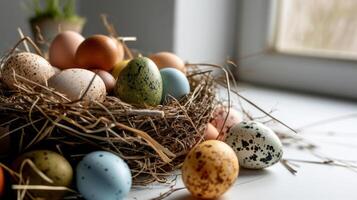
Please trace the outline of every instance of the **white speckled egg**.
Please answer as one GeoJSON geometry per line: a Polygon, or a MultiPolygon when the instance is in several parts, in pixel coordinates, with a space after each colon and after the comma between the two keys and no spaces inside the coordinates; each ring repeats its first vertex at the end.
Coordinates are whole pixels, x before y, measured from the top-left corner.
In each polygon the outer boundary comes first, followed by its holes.
{"type": "Polygon", "coordinates": [[[76,177],[77,187],[79,191],[83,196],[87,200],[119,200],[123,199],[129,192],[131,187],[132,181],[132,177],[129,168],[125,162],[120,158],[114,154],[109,152],[103,151],[97,151],[86,155],[80,163],[78,164],[76,177]]]}
{"type": "MultiPolygon", "coordinates": [[[[88,87],[95,73],[85,69],[74,68],[68,69],[62,71],[48,80],[48,86],[54,88],[58,92],[62,93],[72,101],[77,100],[80,98],[88,87]]],[[[105,100],[106,94],[106,88],[105,84],[101,78],[97,74],[88,91],[82,100],[89,101],[97,101],[101,102],[105,100]]]]}
{"type": "Polygon", "coordinates": [[[268,167],[278,162],[282,158],[283,152],[282,146],[281,142],[276,134],[268,127],[258,122],[251,121],[247,122],[242,122],[233,126],[230,130],[225,140],[226,143],[231,146],[237,155],[239,162],[240,166],[245,168],[254,169],[260,169],[268,167]]]}
{"type": "MultiPolygon", "coordinates": [[[[27,52],[22,52],[13,55],[8,59],[1,70],[1,76],[4,83],[9,87],[13,89],[15,88],[14,83],[15,85],[14,71],[18,75],[45,86],[47,84],[47,80],[55,74],[54,70],[47,60],[40,56],[39,55],[27,52]]],[[[15,79],[19,82],[24,82],[17,78],[15,79]]]]}

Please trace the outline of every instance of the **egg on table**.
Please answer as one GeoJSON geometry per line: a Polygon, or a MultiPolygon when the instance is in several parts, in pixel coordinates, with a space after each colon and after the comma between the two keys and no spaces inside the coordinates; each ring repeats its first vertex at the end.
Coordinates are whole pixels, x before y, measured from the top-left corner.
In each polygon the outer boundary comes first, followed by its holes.
{"type": "Polygon", "coordinates": [[[178,70],[179,70],[185,74],[186,74],[187,69],[186,69],[184,61],[181,58],[174,54],[169,52],[161,52],[154,54],[149,56],[149,57],[158,67],[160,69],[169,67],[170,68],[174,68],[178,70]]]}
{"type": "Polygon", "coordinates": [[[219,134],[218,130],[210,123],[207,123],[205,130],[204,135],[205,140],[213,140],[217,139],[217,138],[219,134]]]}
{"type": "MultiPolygon", "coordinates": [[[[28,164],[24,164],[22,172],[24,180],[29,179],[29,184],[33,185],[64,186],[67,187],[71,184],[73,176],[73,169],[69,163],[64,157],[57,153],[52,151],[44,150],[33,150],[35,151],[28,152],[22,155],[16,159],[14,165],[15,171],[20,172],[21,165],[28,159],[31,160],[38,170],[39,170],[54,183],[50,183],[42,177],[28,164]]],[[[40,199],[42,198],[47,199],[55,200],[60,199],[65,195],[66,191],[38,190],[31,190],[31,194],[36,197],[40,199]]]]}
{"type": "Polygon", "coordinates": [[[88,87],[90,87],[86,94],[83,98],[84,101],[94,101],[103,102],[106,97],[106,87],[104,81],[97,75],[93,72],[85,69],[73,68],[67,69],[62,71],[58,74],[49,79],[48,82],[49,87],[53,88],[57,91],[63,94],[72,101],[78,100],[84,94],[88,87]],[[91,82],[94,76],[95,76],[94,80],[91,84],[91,82]]]}
{"type": "Polygon", "coordinates": [[[97,69],[92,71],[97,74],[103,81],[105,83],[106,89],[108,93],[112,91],[114,89],[116,81],[114,77],[109,72],[102,70],[97,69]]]}
{"type": "Polygon", "coordinates": [[[223,134],[226,135],[231,127],[236,124],[240,122],[241,122],[241,118],[238,112],[233,108],[230,109],[228,114],[228,111],[228,107],[224,106],[219,106],[215,108],[212,114],[212,118],[210,122],[218,131],[218,132],[222,131],[223,134]],[[227,116],[228,115],[226,122],[225,121],[225,120],[227,116]]]}
{"type": "Polygon", "coordinates": [[[76,52],[75,56],[75,60],[77,65],[82,68],[89,69],[101,69],[107,71],[111,71],[116,63],[122,60],[124,56],[124,51],[122,45],[116,40],[110,37],[103,35],[94,35],[89,37],[82,42],[79,46],[76,52]]]}
{"type": "Polygon", "coordinates": [[[139,106],[155,106],[160,104],[162,97],[162,88],[163,90],[162,78],[158,69],[154,62],[149,59],[145,57],[137,57],[130,61],[127,66],[123,69],[118,78],[114,91],[115,93],[122,101],[139,106]]]}
{"type": "Polygon", "coordinates": [[[235,181],[239,172],[239,167],[237,158],[233,150],[228,145],[221,141],[215,140],[208,140],[196,146],[189,152],[184,161],[182,168],[182,178],[186,187],[194,197],[202,199],[213,199],[218,197],[225,193],[235,181]]]}
{"type": "Polygon", "coordinates": [[[14,73],[36,83],[43,85],[47,85],[47,80],[55,74],[55,72],[53,68],[48,61],[39,55],[27,52],[22,52],[10,56],[6,61],[1,71],[1,77],[3,81],[6,85],[12,89],[15,89],[15,85],[16,81],[19,82],[26,82],[17,77],[16,78],[14,73]]]}
{"type": "Polygon", "coordinates": [[[127,60],[123,60],[115,64],[113,69],[111,73],[112,73],[113,77],[116,79],[118,78],[120,73],[127,65],[130,61],[129,59],[127,60]]]}
{"type": "Polygon", "coordinates": [[[178,100],[179,100],[186,95],[188,95],[190,91],[190,85],[188,80],[186,76],[180,71],[174,68],[164,68],[160,70],[160,72],[163,83],[163,87],[162,102],[168,101],[170,97],[172,97],[178,100]]]}
{"type": "Polygon", "coordinates": [[[238,157],[240,166],[245,168],[254,169],[260,169],[268,167],[278,162],[282,157],[283,153],[282,144],[277,135],[268,127],[261,123],[252,121],[238,123],[230,129],[229,133],[225,139],[225,142],[232,147],[238,157]]]}
{"type": "Polygon", "coordinates": [[[79,191],[83,196],[87,200],[117,200],[122,199],[129,193],[131,186],[132,182],[132,178],[130,170],[127,164],[119,157],[112,153],[104,151],[97,151],[86,155],[80,162],[77,167],[76,182],[77,187],[79,191]]]}
{"type": "Polygon", "coordinates": [[[59,33],[53,40],[50,45],[49,52],[49,60],[51,64],[52,65],[61,69],[73,68],[76,67],[75,60],[75,55],[78,48],[80,44],[84,41],[84,37],[80,34],[76,32],[72,31],[66,31],[59,33]]]}

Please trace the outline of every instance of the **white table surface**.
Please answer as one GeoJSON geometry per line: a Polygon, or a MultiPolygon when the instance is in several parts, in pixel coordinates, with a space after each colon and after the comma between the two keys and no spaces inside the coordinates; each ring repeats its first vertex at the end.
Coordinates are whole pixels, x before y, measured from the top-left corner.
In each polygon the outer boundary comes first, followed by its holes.
{"type": "MultiPolygon", "coordinates": [[[[245,85],[240,86],[241,93],[261,107],[267,110],[276,109],[273,115],[285,122],[296,129],[318,121],[344,116],[351,116],[341,120],[334,120],[328,123],[321,125],[304,129],[299,135],[318,146],[317,151],[330,158],[350,161],[347,163],[357,165],[357,102],[345,101],[341,100],[269,89],[245,85]]],[[[317,199],[332,200],[357,200],[357,168],[347,168],[334,166],[295,162],[291,162],[299,166],[292,165],[298,172],[294,176],[280,163],[263,170],[247,170],[241,169],[238,179],[232,188],[219,199],[222,200],[260,200],[264,199],[279,200],[313,200],[317,199]]],[[[162,193],[169,190],[169,186],[155,184],[144,188],[133,188],[127,199],[135,199],[142,200],[157,197],[162,193]]],[[[295,147],[284,147],[284,159],[299,159],[315,161],[322,161],[307,151],[299,150],[295,147]]],[[[174,193],[165,199],[169,200],[195,200],[190,195],[186,189],[174,193]]],[[[246,109],[255,116],[262,116],[262,114],[251,106],[244,104],[246,109]]],[[[289,132],[288,130],[275,123],[270,126],[282,131],[289,132]]],[[[174,188],[179,188],[183,186],[180,176],[174,188]]],[[[237,107],[237,100],[234,100],[237,107]]]]}

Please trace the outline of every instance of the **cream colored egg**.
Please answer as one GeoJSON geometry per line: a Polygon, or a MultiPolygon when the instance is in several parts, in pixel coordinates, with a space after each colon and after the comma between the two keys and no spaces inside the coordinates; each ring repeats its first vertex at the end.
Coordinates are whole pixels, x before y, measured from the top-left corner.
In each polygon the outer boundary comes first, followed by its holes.
{"type": "Polygon", "coordinates": [[[58,68],[53,66],[53,67],[55,74],[57,74],[61,72],[61,69],[58,68]]]}
{"type": "Polygon", "coordinates": [[[12,55],[6,62],[1,70],[1,76],[4,83],[9,87],[13,89],[15,88],[14,84],[17,82],[25,82],[21,78],[15,77],[15,73],[18,75],[23,77],[29,80],[37,83],[43,85],[47,85],[47,80],[55,74],[55,72],[53,68],[46,59],[36,54],[25,52],[16,54],[12,55]]]}
{"type": "Polygon", "coordinates": [[[184,184],[194,197],[201,199],[214,199],[225,193],[235,181],[239,172],[238,160],[233,150],[228,145],[221,141],[215,140],[209,140],[200,144],[191,150],[186,157],[182,169],[182,176],[184,184]]]}
{"type": "Polygon", "coordinates": [[[67,69],[62,71],[48,80],[49,87],[55,88],[54,89],[59,92],[62,93],[72,101],[77,100],[83,95],[88,87],[90,88],[82,100],[87,101],[95,101],[104,102],[106,95],[106,88],[105,84],[101,78],[93,72],[85,69],[73,68],[71,69],[67,69]],[[96,76],[90,87],[89,86],[91,81],[94,76],[96,76]]]}

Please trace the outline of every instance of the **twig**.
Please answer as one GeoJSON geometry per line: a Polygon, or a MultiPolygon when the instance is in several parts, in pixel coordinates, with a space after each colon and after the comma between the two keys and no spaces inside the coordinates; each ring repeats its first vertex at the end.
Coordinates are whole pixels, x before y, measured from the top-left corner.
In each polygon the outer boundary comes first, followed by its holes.
{"type": "Polygon", "coordinates": [[[293,175],[296,175],[297,171],[298,170],[296,170],[291,166],[290,165],[288,161],[289,160],[283,159],[279,162],[293,175]]]}
{"type": "MultiPolygon", "coordinates": [[[[22,28],[17,27],[19,28],[17,29],[19,34],[22,40],[24,37],[25,37],[21,29],[22,28]]],[[[26,41],[23,42],[23,43],[26,51],[29,52],[30,52],[30,50],[28,46],[26,41]]]]}

